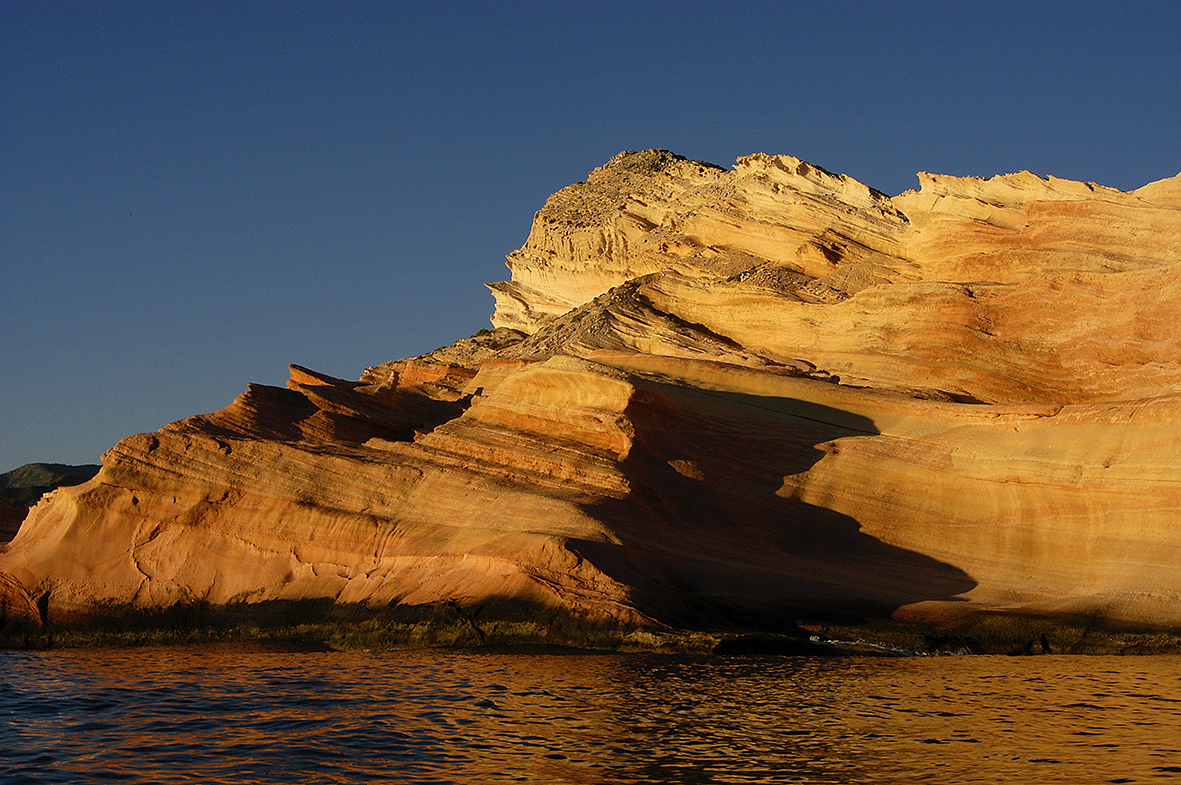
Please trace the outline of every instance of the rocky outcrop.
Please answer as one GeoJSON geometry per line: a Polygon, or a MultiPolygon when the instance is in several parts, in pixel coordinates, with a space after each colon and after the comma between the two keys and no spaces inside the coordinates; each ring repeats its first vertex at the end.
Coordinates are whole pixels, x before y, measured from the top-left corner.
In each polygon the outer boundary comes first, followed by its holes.
{"type": "Polygon", "coordinates": [[[1129,192],[1024,173],[984,179],[920,175],[921,188],[889,200],[865,186],[786,156],[749,156],[728,174],[652,151],[619,158],[552,198],[536,219],[527,246],[509,257],[513,290],[521,297],[553,276],[564,281],[543,291],[582,307],[556,318],[521,317],[546,313],[544,302],[499,301],[494,323],[513,324],[533,335],[514,351],[522,356],[603,348],[696,355],[800,369],[850,385],[898,392],[916,397],[996,403],[1089,401],[1149,395],[1180,382],[1181,328],[1171,317],[1181,260],[1181,214],[1169,199],[1175,178],[1129,192]],[[577,225],[553,217],[575,196],[585,203],[592,189],[617,206],[616,211],[580,212],[577,225]],[[628,238],[592,245],[611,257],[611,265],[569,238],[588,234],[628,238]],[[641,204],[662,206],[634,229],[629,235],[617,226],[641,204]],[[661,169],[643,181],[611,175],[615,167],[631,172],[632,158],[661,169]]]}
{"type": "Polygon", "coordinates": [[[489,285],[498,302],[492,324],[530,332],[616,285],[647,274],[671,271],[708,280],[740,274],[757,274],[760,281],[791,290],[801,287],[800,297],[829,300],[875,282],[878,265],[899,264],[897,238],[906,221],[888,197],[848,177],[835,175],[789,156],[752,155],[739,160],[734,172],[659,150],[621,153],[580,182],[556,193],[536,215],[527,243],[508,257],[512,280],[489,285]],[[803,285],[834,273],[843,261],[847,269],[809,288],[803,285]]]}
{"type": "Polygon", "coordinates": [[[1181,575],[1170,567],[1180,555],[1181,330],[1173,318],[1181,260],[1181,176],[1127,192],[1024,173],[984,179],[920,175],[921,189],[892,198],[789,156],[749,155],[731,171],[659,151],[623,153],[546,202],[524,246],[508,258],[513,280],[496,285],[495,328],[418,358],[374,366],[352,383],[293,366],[287,388],[252,386],[227,408],[123,440],[106,454],[98,477],[44,497],[0,559],[0,597],[9,623],[68,625],[119,612],[196,604],[245,612],[295,606],[358,619],[397,608],[449,608],[480,634],[499,619],[523,619],[542,641],[559,629],[789,629],[795,620],[884,617],[923,621],[983,612],[1084,616],[1149,627],[1181,624],[1181,575]]]}

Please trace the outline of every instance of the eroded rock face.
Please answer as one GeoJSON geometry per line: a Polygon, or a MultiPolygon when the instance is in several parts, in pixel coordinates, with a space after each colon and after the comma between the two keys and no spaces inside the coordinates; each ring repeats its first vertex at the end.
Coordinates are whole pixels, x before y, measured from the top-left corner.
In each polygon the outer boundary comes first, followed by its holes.
{"type": "Polygon", "coordinates": [[[618,156],[581,183],[556,194],[538,214],[526,246],[508,257],[514,280],[500,287],[494,323],[512,325],[532,335],[514,351],[522,356],[609,348],[795,367],[851,385],[929,398],[997,403],[1086,401],[1150,395],[1180,382],[1181,322],[1172,318],[1181,265],[1181,214],[1175,205],[1176,177],[1132,192],[1022,173],[983,180],[920,174],[921,189],[890,199],[846,176],[835,176],[788,156],[749,155],[727,173],[653,151],[618,156]],[[558,218],[569,201],[590,202],[588,191],[617,206],[615,210],[581,211],[564,223],[558,218]],[[545,303],[560,301],[560,310],[581,307],[555,319],[545,303]],[[642,180],[632,172],[640,164],[658,169],[642,180]],[[534,288],[546,293],[536,302],[527,298],[534,288]],[[643,211],[645,221],[624,220],[643,211]]]}
{"type": "Polygon", "coordinates": [[[831,300],[874,281],[878,263],[895,264],[899,231],[907,220],[884,195],[846,176],[837,176],[792,157],[757,154],[740,159],[733,173],[660,150],[621,153],[580,182],[553,195],[536,215],[528,241],[508,258],[513,280],[489,285],[498,302],[492,324],[530,332],[618,284],[644,275],[669,270],[707,281],[760,270],[763,281],[791,289],[834,272],[841,261],[861,261],[856,277],[845,274],[815,285],[802,296],[831,300]]]}
{"type": "Polygon", "coordinates": [[[892,198],[789,156],[750,155],[729,171],[660,151],[622,154],[546,202],[524,247],[509,257],[513,280],[496,285],[495,328],[425,356],[372,367],[353,383],[294,367],[286,389],[253,386],[225,409],[125,439],[107,453],[97,478],[43,498],[0,559],[0,595],[6,620],[69,625],[121,607],[160,608],[193,602],[240,610],[311,601],[357,616],[391,607],[455,606],[476,626],[507,606],[529,608],[532,619],[573,619],[592,627],[779,628],[796,619],[878,614],[923,621],[978,611],[1085,615],[1150,626],[1181,624],[1181,492],[1181,328],[1173,313],[1181,297],[1181,176],[1130,192],[1021,173],[987,180],[920,175],[921,189],[892,198]]]}

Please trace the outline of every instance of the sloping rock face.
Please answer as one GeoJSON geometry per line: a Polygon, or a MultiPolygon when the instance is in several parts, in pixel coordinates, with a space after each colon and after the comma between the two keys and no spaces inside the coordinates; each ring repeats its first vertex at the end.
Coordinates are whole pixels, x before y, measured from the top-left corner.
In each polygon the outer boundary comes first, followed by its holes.
{"type": "Polygon", "coordinates": [[[308,605],[356,617],[396,608],[451,607],[477,630],[500,618],[526,619],[541,639],[568,628],[785,629],[795,620],[883,616],[922,621],[984,611],[1096,618],[1148,627],[1181,625],[1181,328],[1173,315],[1181,293],[1181,176],[1128,192],[1023,173],[983,179],[920,175],[921,189],[893,197],[788,156],[749,155],[730,171],[660,151],[621,154],[546,202],[524,246],[509,257],[512,280],[490,286],[497,299],[494,328],[422,357],[371,367],[354,383],[295,367],[286,389],[253,386],[225,409],[125,439],[106,454],[98,477],[44,497],[0,559],[0,598],[5,619],[36,626],[78,623],[128,608],[156,609],[196,603],[243,612],[308,605]]]}

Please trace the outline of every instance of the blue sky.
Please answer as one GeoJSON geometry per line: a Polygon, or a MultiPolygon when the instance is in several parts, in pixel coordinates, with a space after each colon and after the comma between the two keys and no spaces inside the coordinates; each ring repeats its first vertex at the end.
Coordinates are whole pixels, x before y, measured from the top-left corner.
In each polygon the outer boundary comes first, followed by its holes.
{"type": "Polygon", "coordinates": [[[622,150],[659,147],[726,166],[751,152],[790,153],[893,194],[917,186],[916,171],[985,176],[1024,169],[1128,189],[1181,172],[1181,3],[824,2],[746,3],[606,2],[484,3],[346,2],[71,2],[0,0],[0,472],[33,461],[92,463],[120,438],[228,404],[250,382],[283,385],[290,362],[349,379],[385,360],[417,355],[488,326],[493,300],[481,284],[507,278],[504,256],[525,241],[533,214],[547,197],[622,150]]]}

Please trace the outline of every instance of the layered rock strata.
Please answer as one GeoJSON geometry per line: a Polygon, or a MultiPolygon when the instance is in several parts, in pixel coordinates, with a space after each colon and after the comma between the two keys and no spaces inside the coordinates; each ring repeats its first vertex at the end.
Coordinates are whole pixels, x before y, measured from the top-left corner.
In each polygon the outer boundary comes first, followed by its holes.
{"type": "Polygon", "coordinates": [[[893,197],[788,156],[749,155],[729,171],[660,151],[621,154],[546,202],[524,246],[509,257],[512,280],[490,286],[497,299],[494,328],[420,358],[374,366],[353,383],[294,367],[286,389],[254,386],[225,409],[125,439],[107,453],[97,478],[43,498],[0,559],[0,594],[7,623],[67,626],[127,608],[156,609],[196,603],[243,612],[309,602],[354,617],[399,608],[451,607],[477,630],[516,613],[542,640],[571,624],[602,629],[784,629],[795,620],[883,616],[922,621],[986,612],[1084,617],[1149,627],[1181,625],[1181,426],[1181,328],[1174,317],[1181,260],[1181,175],[1129,192],[1024,173],[984,179],[920,175],[921,189],[893,197]]]}

